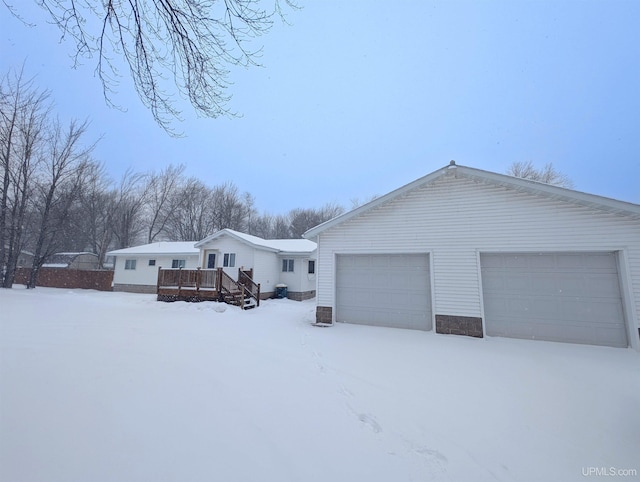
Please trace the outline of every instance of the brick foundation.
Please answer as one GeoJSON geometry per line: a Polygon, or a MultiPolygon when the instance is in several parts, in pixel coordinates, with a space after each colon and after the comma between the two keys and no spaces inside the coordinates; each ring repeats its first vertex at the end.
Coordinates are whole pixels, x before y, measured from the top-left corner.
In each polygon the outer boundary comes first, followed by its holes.
{"type": "Polygon", "coordinates": [[[310,291],[300,292],[288,292],[287,294],[287,298],[296,301],[302,301],[310,299],[316,297],[316,293],[315,289],[310,291]]]}
{"type": "Polygon", "coordinates": [[[323,323],[332,324],[332,307],[318,306],[316,308],[316,323],[323,323]]]}
{"type": "Polygon", "coordinates": [[[482,338],[483,336],[482,318],[476,317],[471,317],[447,315],[440,315],[436,314],[436,333],[462,335],[482,338]]]}
{"type": "Polygon", "coordinates": [[[126,284],[114,284],[113,291],[121,292],[142,293],[149,294],[153,294],[157,293],[157,285],[148,285],[126,284]]]}

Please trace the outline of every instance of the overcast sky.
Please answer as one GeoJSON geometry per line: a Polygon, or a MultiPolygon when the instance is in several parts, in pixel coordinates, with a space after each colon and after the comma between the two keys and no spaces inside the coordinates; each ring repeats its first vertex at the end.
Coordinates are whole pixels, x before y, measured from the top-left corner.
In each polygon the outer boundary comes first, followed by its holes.
{"type": "Polygon", "coordinates": [[[278,24],[253,46],[264,46],[263,67],[233,71],[230,108],[243,114],[240,119],[198,119],[184,103],[184,122],[175,126],[186,138],[169,138],[141,104],[125,76],[114,99],[126,112],[107,107],[91,60],[79,69],[72,70],[73,43],[60,40],[60,34],[33,1],[13,2],[34,27],[29,28],[11,16],[0,3],[0,70],[3,75],[26,62],[26,72],[40,87],[50,89],[61,118],[90,118],[92,138],[102,137],[94,154],[116,179],[130,166],[139,171],[158,170],[171,163],[187,165],[187,174],[197,176],[210,186],[229,181],[255,196],[258,210],[279,214],[297,207],[318,207],[330,201],[349,207],[351,199],[382,195],[448,164],[454,158],[458,164],[503,173],[513,161],[531,161],[540,166],[550,162],[574,181],[575,189],[640,204],[640,1],[455,1],[299,0],[302,9],[288,13],[290,25],[278,24]]]}

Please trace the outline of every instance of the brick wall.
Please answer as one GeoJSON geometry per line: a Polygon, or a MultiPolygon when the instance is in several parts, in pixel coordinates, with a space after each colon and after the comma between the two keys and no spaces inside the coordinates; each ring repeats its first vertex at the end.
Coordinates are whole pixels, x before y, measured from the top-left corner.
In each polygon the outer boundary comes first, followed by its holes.
{"type": "Polygon", "coordinates": [[[113,291],[122,292],[140,293],[149,294],[153,294],[157,293],[157,285],[146,285],[124,284],[114,284],[113,291]]]}
{"type": "Polygon", "coordinates": [[[450,334],[463,335],[482,338],[483,336],[482,318],[476,317],[455,316],[449,315],[442,315],[436,314],[436,333],[445,334],[450,334]]]}
{"type": "Polygon", "coordinates": [[[316,323],[321,323],[332,324],[332,307],[320,306],[316,306],[316,323]]]}
{"type": "MultiPolygon", "coordinates": [[[[36,285],[44,287],[92,289],[103,291],[112,291],[113,271],[105,270],[79,270],[55,268],[40,268],[36,285]]],[[[17,284],[26,284],[29,278],[31,270],[30,268],[18,268],[16,274],[14,282],[17,284]]]]}
{"type": "Polygon", "coordinates": [[[298,292],[293,292],[289,291],[287,294],[287,298],[296,301],[302,301],[310,299],[315,297],[316,296],[316,292],[317,291],[313,290],[312,291],[298,292]]]}

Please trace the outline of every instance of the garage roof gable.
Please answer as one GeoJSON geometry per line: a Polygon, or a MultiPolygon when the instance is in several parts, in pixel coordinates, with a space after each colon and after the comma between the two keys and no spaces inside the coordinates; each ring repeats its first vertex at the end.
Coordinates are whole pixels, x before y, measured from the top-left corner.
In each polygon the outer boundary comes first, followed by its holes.
{"type": "Polygon", "coordinates": [[[530,180],[459,165],[452,160],[450,164],[353,210],[336,217],[307,231],[303,236],[308,239],[313,239],[323,232],[371,210],[415,189],[434,182],[445,176],[453,176],[505,187],[522,192],[526,192],[576,204],[587,206],[591,208],[629,217],[640,221],[640,205],[626,202],[530,180]]]}

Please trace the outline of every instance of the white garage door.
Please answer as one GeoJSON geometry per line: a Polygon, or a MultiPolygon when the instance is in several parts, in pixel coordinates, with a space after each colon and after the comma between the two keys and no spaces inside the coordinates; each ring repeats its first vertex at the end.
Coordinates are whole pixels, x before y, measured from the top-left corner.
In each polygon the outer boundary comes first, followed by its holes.
{"type": "Polygon", "coordinates": [[[607,252],[597,253],[481,254],[481,268],[486,330],[487,335],[623,347],[628,346],[617,266],[616,253],[607,252]]]}
{"type": "Polygon", "coordinates": [[[338,255],[336,263],[336,320],[343,322],[425,330],[430,330],[432,326],[429,263],[428,254],[376,254],[374,255],[338,255]]]}

